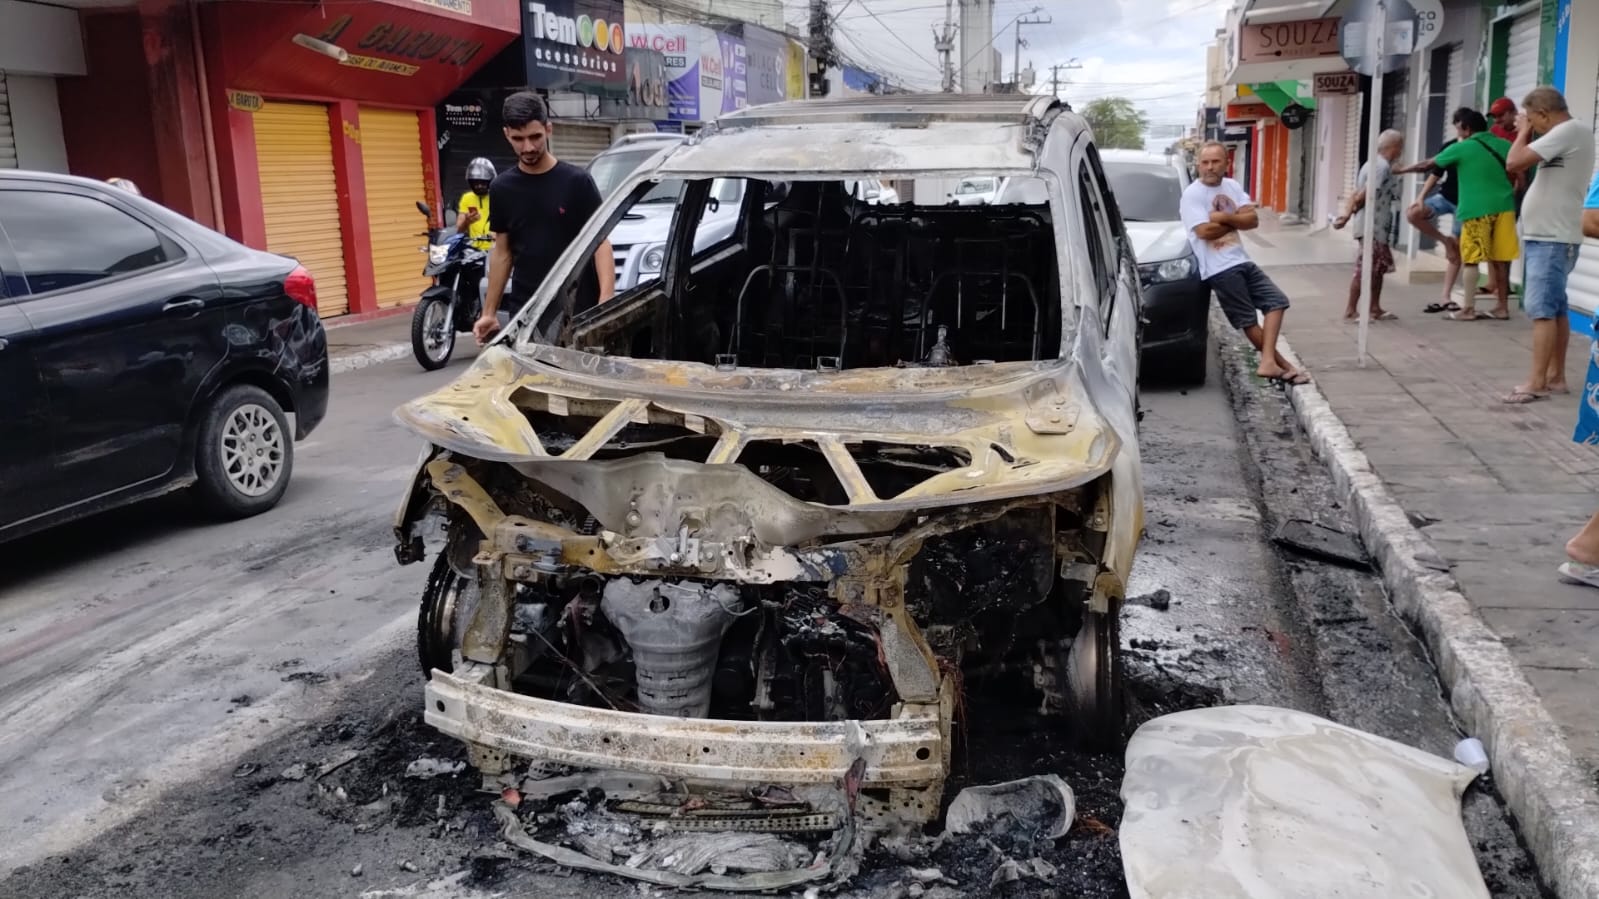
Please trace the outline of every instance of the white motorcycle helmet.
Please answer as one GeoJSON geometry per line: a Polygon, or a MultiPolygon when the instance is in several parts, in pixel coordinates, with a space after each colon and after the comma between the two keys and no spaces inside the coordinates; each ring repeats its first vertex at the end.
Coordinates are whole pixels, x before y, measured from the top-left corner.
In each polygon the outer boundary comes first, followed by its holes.
{"type": "Polygon", "coordinates": [[[119,177],[107,178],[105,182],[112,186],[128,192],[136,196],[142,196],[141,192],[135,184],[129,179],[119,177]]]}

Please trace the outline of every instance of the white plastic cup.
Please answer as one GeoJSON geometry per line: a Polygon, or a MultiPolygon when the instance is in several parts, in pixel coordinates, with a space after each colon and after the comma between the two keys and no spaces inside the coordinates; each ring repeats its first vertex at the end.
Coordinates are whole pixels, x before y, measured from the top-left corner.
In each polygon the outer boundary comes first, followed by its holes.
{"type": "Polygon", "coordinates": [[[1479,774],[1486,774],[1489,768],[1489,762],[1485,748],[1479,739],[1472,737],[1460,741],[1455,748],[1454,757],[1461,764],[1474,770],[1479,774]]]}

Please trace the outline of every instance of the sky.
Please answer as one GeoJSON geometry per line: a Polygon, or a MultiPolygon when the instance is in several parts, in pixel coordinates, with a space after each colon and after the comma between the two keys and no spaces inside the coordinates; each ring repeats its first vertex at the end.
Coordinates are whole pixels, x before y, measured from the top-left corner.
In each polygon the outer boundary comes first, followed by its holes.
{"type": "MultiPolygon", "coordinates": [[[[1205,85],[1205,46],[1211,42],[1233,0],[996,0],[994,18],[995,40],[1008,78],[1014,58],[1017,17],[1052,18],[1052,24],[1025,26],[1021,62],[1036,69],[1040,86],[1046,91],[1050,65],[1073,63],[1081,68],[1062,71],[1062,97],[1080,109],[1096,97],[1125,96],[1148,115],[1154,136],[1174,137],[1157,127],[1193,125],[1205,85]]],[[[887,75],[912,89],[937,90],[940,82],[933,28],[944,21],[945,0],[827,0],[835,19],[835,41],[849,60],[887,75]]],[[[808,0],[784,0],[786,20],[806,31],[808,0]]],[[[975,49],[957,51],[956,57],[970,57],[975,49]]]]}

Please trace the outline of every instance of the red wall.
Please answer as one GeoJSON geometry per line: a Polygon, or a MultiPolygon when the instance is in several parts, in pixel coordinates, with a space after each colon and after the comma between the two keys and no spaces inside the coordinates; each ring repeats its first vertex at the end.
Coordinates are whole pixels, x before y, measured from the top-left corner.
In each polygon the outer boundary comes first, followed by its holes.
{"type": "Polygon", "coordinates": [[[87,76],[58,78],[57,87],[70,172],[92,178],[128,177],[144,194],[162,203],[160,170],[147,80],[140,17],[136,11],[81,14],[88,72],[87,76]]]}

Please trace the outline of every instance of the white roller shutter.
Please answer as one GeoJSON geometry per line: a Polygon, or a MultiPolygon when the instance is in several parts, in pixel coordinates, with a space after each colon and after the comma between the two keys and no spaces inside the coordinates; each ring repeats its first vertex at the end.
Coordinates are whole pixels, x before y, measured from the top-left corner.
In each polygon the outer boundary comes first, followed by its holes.
{"type": "MultiPolygon", "coordinates": [[[[1580,253],[1576,264],[1568,280],[1568,299],[1573,308],[1591,316],[1599,307],[1599,240],[1586,239],[1580,253]]],[[[1599,154],[1599,124],[1595,124],[1596,154],[1599,154]]],[[[1594,122],[1599,123],[1599,102],[1596,102],[1594,122]]]]}
{"type": "Polygon", "coordinates": [[[592,158],[611,145],[611,127],[607,125],[583,125],[557,120],[553,128],[552,149],[557,159],[585,168],[592,158]]]}
{"type": "Polygon", "coordinates": [[[18,167],[16,147],[7,92],[5,73],[0,70],[0,169],[14,169],[18,167]]]}
{"type": "Polygon", "coordinates": [[[1525,97],[1537,84],[1539,41],[1541,24],[1539,11],[1535,9],[1516,16],[1511,22],[1505,66],[1504,96],[1509,97],[1519,108],[1525,97]]]}
{"type": "Polygon", "coordinates": [[[1361,121],[1361,111],[1364,97],[1358,94],[1347,97],[1343,141],[1343,163],[1341,197],[1351,196],[1354,192],[1358,174],[1361,121]]]}

